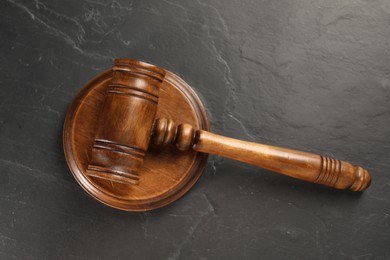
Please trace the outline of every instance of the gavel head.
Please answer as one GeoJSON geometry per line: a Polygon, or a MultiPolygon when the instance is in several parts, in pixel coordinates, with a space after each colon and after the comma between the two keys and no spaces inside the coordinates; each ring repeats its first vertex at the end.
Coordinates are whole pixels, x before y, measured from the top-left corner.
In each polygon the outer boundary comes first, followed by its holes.
{"type": "Polygon", "coordinates": [[[156,114],[159,95],[159,88],[165,76],[165,70],[143,62],[125,59],[116,59],[114,65],[112,78],[108,86],[103,107],[101,111],[98,125],[96,131],[90,161],[86,173],[86,175],[121,183],[132,184],[138,184],[139,178],[137,171],[143,162],[145,154],[148,148],[151,134],[156,114]]]}

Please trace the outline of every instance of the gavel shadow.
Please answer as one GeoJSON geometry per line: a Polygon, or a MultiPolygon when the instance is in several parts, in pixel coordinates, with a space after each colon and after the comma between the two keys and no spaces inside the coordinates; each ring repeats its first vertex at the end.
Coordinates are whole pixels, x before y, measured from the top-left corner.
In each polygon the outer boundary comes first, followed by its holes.
{"type": "Polygon", "coordinates": [[[226,159],[217,167],[209,163],[203,177],[200,181],[202,189],[212,190],[216,186],[219,193],[236,193],[232,196],[243,198],[241,193],[254,195],[258,194],[259,198],[259,202],[267,198],[275,198],[294,203],[295,202],[310,204],[320,201],[321,205],[331,203],[335,205],[339,204],[343,206],[349,205],[352,207],[358,203],[364,195],[364,192],[355,192],[347,190],[341,190],[317,184],[295,179],[287,176],[278,174],[271,171],[242,163],[228,159],[226,159]]]}

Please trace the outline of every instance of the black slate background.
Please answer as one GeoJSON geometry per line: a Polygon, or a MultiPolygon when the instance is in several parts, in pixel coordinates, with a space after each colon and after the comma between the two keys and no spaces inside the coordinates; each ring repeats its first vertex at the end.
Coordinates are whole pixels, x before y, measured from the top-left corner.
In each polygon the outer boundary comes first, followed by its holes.
{"type": "Polygon", "coordinates": [[[180,0],[146,1],[92,0],[48,1],[1,0],[0,6],[0,259],[39,259],[390,259],[390,229],[390,2],[386,0],[365,1],[313,0],[249,1],[180,0]],[[111,66],[115,57],[137,58],[164,67],[182,76],[201,96],[209,111],[214,132],[232,137],[318,153],[365,166],[373,175],[372,187],[360,195],[306,183],[227,159],[211,157],[206,170],[199,182],[184,198],[165,208],[145,213],[128,213],[109,208],[89,197],[76,182],[67,167],[62,150],[61,133],[66,110],[72,99],[86,81],[111,66]]]}

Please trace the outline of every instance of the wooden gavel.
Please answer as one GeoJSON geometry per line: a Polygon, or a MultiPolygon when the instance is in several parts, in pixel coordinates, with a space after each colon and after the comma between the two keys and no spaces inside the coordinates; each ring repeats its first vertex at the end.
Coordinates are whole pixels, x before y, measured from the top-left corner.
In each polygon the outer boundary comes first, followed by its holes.
{"type": "Polygon", "coordinates": [[[346,162],[310,153],[238,140],[214,134],[207,131],[195,129],[189,124],[176,124],[173,120],[164,118],[156,118],[160,85],[164,79],[165,70],[143,62],[124,59],[116,59],[113,69],[113,74],[108,86],[95,135],[91,156],[87,170],[86,175],[119,183],[139,185],[143,178],[138,173],[151,142],[157,145],[175,144],[180,151],[191,149],[198,152],[207,153],[223,156],[244,162],[299,179],[340,189],[348,189],[354,191],[363,191],[370,185],[371,177],[367,170],[346,162]]]}

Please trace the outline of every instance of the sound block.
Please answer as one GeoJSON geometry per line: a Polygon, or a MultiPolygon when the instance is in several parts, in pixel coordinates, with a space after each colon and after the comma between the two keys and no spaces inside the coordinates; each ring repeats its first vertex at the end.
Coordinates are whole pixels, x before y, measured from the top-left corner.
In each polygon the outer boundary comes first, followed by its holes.
{"type": "MultiPolygon", "coordinates": [[[[173,202],[182,196],[194,185],[201,175],[207,162],[207,154],[190,151],[182,152],[172,145],[163,147],[150,146],[147,152],[144,163],[139,172],[140,180],[138,185],[124,184],[87,176],[86,171],[90,158],[99,115],[105,96],[108,84],[112,76],[112,70],[108,70],[95,77],[82,88],[71,104],[67,112],[63,132],[63,142],[66,159],[70,169],[76,180],[86,192],[99,201],[113,208],[130,211],[144,211],[158,208],[173,202]]],[[[210,131],[210,125],[207,113],[200,99],[190,86],[174,73],[166,71],[166,76],[160,90],[157,114],[156,118],[165,118],[172,119],[177,123],[187,123],[199,129],[210,131]]]]}

